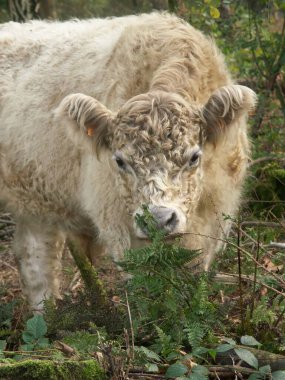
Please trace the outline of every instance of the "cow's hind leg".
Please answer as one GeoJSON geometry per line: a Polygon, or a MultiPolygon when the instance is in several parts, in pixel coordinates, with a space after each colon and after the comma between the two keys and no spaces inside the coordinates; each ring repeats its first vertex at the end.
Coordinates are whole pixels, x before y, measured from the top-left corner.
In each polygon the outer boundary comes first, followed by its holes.
{"type": "Polygon", "coordinates": [[[65,238],[63,234],[53,229],[48,229],[40,224],[35,225],[22,220],[17,223],[14,244],[14,251],[17,258],[23,290],[33,311],[39,311],[43,309],[43,300],[53,297],[60,297],[59,292],[61,265],[61,257],[64,246],[65,238]]]}

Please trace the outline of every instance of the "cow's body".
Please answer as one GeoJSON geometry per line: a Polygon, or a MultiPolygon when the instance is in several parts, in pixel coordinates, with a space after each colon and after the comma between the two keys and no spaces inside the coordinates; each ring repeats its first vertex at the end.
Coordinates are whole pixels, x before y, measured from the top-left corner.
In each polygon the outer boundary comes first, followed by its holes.
{"type": "Polygon", "coordinates": [[[172,232],[192,232],[183,239],[183,244],[190,248],[202,249],[206,268],[221,245],[217,239],[225,236],[229,229],[229,221],[225,221],[222,215],[233,215],[237,209],[249,151],[246,128],[246,113],[254,104],[254,95],[248,88],[233,86],[222,57],[213,43],[195,29],[173,16],[153,14],[112,19],[57,23],[38,21],[22,25],[11,23],[0,26],[0,198],[14,214],[17,224],[14,249],[18,259],[24,287],[32,306],[36,308],[46,296],[58,295],[59,260],[66,234],[70,233],[79,237],[86,248],[95,252],[108,251],[117,260],[125,249],[140,243],[143,232],[134,227],[134,215],[143,203],[153,207],[154,216],[172,232]],[[215,90],[223,86],[230,86],[215,95],[206,103],[215,90]],[[185,170],[188,155],[193,169],[185,170]],[[92,147],[96,145],[100,151],[99,160],[92,147]],[[202,146],[203,158],[196,157],[201,151],[193,152],[202,146]],[[165,210],[172,210],[165,223],[165,210]],[[124,105],[128,100],[139,94],[144,94],[124,105]],[[177,127],[171,132],[173,116],[177,127]],[[161,132],[159,125],[158,115],[162,115],[161,132]],[[204,238],[195,234],[207,235],[214,238],[204,238]],[[179,123],[181,114],[185,120],[179,123]]]}

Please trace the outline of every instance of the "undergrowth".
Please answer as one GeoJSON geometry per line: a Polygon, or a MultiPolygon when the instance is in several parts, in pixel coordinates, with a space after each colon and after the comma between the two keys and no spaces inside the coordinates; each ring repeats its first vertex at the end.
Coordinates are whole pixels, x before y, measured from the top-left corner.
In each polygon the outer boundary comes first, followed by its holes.
{"type": "Polygon", "coordinates": [[[126,286],[133,319],[133,327],[137,337],[156,336],[158,331],[162,330],[171,337],[172,341],[181,344],[186,342],[193,347],[197,347],[204,338],[211,342],[213,326],[217,326],[218,322],[217,305],[209,300],[209,292],[210,276],[206,273],[194,273],[186,266],[200,253],[196,251],[190,251],[179,246],[179,238],[172,244],[165,243],[165,231],[158,231],[150,213],[145,208],[143,217],[137,216],[138,223],[147,223],[151,242],[149,246],[130,250],[125,253],[125,258],[121,265],[132,277],[126,286]]]}

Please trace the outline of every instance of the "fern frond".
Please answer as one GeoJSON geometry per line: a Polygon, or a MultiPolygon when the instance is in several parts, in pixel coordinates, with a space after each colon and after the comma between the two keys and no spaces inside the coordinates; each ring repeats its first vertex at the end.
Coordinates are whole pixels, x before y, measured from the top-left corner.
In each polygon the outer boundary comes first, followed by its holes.
{"type": "Polygon", "coordinates": [[[204,338],[206,334],[206,330],[204,325],[201,323],[197,321],[196,321],[192,323],[185,328],[184,331],[186,334],[188,342],[192,348],[193,350],[201,345],[201,342],[203,338],[204,338]]]}

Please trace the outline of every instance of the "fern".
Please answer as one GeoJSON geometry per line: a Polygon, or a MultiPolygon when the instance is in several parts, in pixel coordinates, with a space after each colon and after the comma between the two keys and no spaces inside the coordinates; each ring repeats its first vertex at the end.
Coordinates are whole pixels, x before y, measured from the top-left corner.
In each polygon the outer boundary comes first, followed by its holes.
{"type": "Polygon", "coordinates": [[[157,334],[162,350],[165,344],[161,331],[164,332],[171,342],[176,341],[176,346],[186,339],[182,330],[192,325],[200,327],[195,340],[193,333],[192,345],[198,344],[216,322],[216,309],[209,300],[209,276],[205,274],[194,274],[184,266],[198,256],[199,251],[192,251],[179,247],[178,241],[171,245],[165,242],[165,235],[163,231],[157,231],[155,225],[151,220],[151,215],[147,212],[146,219],[139,215],[139,222],[144,224],[144,229],[148,224],[150,231],[151,244],[147,247],[127,251],[121,266],[133,276],[128,283],[128,296],[134,323],[134,329],[145,335],[152,335],[157,334]]]}
{"type": "Polygon", "coordinates": [[[207,332],[205,326],[201,323],[197,321],[194,321],[194,322],[188,325],[184,330],[186,334],[188,342],[192,349],[193,350],[200,346],[202,341],[205,336],[207,332]]]}
{"type": "Polygon", "coordinates": [[[266,323],[271,326],[275,321],[277,317],[276,313],[273,310],[269,309],[267,305],[262,303],[260,303],[260,304],[256,306],[253,312],[252,317],[252,323],[254,323],[256,325],[264,323],[266,323]]]}
{"type": "Polygon", "coordinates": [[[156,340],[155,344],[152,345],[152,349],[156,352],[160,353],[162,357],[167,358],[169,354],[180,349],[181,347],[172,339],[171,335],[167,335],[162,329],[157,326],[155,326],[156,331],[158,336],[156,340]]]}

